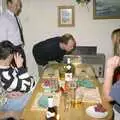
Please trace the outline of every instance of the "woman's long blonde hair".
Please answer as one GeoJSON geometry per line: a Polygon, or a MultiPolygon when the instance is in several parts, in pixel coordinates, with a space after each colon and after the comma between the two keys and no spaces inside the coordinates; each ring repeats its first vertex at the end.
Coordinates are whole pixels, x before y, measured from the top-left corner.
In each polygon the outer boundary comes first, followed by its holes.
{"type": "Polygon", "coordinates": [[[119,29],[115,29],[112,33],[112,37],[111,35],[113,43],[114,47],[114,55],[120,56],[120,28],[117,28],[119,29]]]}

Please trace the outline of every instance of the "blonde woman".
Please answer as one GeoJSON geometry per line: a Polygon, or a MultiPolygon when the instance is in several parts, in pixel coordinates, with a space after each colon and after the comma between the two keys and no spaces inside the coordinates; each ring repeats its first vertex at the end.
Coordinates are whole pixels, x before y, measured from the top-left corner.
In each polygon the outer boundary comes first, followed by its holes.
{"type": "Polygon", "coordinates": [[[112,34],[112,39],[114,47],[114,56],[108,59],[107,63],[106,64],[105,75],[103,89],[104,96],[106,100],[112,102],[110,101],[114,101],[115,103],[113,107],[114,115],[114,120],[120,120],[120,92],[119,94],[120,88],[120,72],[119,74],[120,70],[120,46],[119,48],[120,44],[119,46],[120,42],[120,29],[117,29],[113,31],[112,34]],[[115,83],[115,79],[117,79],[116,81],[115,83]]]}

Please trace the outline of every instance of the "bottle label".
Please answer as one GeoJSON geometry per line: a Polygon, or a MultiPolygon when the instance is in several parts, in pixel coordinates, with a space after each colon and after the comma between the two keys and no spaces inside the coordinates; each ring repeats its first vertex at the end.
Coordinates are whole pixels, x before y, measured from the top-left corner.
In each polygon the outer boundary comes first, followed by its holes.
{"type": "Polygon", "coordinates": [[[48,107],[54,107],[54,100],[52,96],[48,97],[48,107]]]}
{"type": "Polygon", "coordinates": [[[66,67],[69,71],[71,69],[71,65],[67,65],[66,67]]]}
{"type": "Polygon", "coordinates": [[[72,73],[65,73],[65,81],[72,81],[72,73]]]}

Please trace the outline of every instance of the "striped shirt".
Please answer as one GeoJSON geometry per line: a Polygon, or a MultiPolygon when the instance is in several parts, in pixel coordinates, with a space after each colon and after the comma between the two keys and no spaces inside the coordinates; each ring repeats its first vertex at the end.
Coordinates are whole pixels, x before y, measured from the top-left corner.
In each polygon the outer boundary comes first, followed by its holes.
{"type": "Polygon", "coordinates": [[[1,84],[4,89],[9,92],[13,91],[28,92],[32,90],[32,89],[35,85],[35,79],[34,81],[33,77],[29,76],[27,71],[25,70],[27,69],[20,67],[22,68],[15,68],[9,67],[5,68],[7,67],[1,67],[0,65],[0,78],[1,84]]]}

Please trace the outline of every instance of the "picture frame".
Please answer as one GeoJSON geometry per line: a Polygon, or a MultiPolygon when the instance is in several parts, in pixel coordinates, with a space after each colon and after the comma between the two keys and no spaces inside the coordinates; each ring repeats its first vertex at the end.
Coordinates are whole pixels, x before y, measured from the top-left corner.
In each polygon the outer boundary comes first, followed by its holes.
{"type": "Polygon", "coordinates": [[[120,11],[119,13],[120,9],[120,0],[93,0],[93,19],[120,19],[120,11]]]}
{"type": "Polygon", "coordinates": [[[75,17],[74,6],[58,6],[58,26],[61,27],[73,27],[75,24],[75,17]]]}

